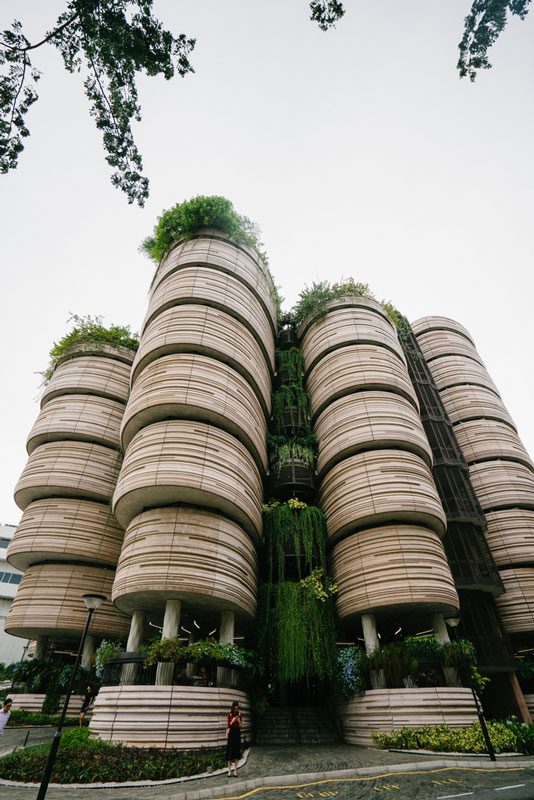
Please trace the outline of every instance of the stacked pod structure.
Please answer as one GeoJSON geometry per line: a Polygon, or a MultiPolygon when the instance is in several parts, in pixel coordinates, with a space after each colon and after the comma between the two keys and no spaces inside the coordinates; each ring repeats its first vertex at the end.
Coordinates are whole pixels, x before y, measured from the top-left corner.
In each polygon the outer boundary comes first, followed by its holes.
{"type": "Polygon", "coordinates": [[[467,330],[457,322],[448,318],[435,316],[421,318],[412,326],[453,425],[455,434],[469,468],[471,481],[487,523],[486,538],[506,591],[495,600],[505,629],[515,642],[530,641],[534,630],[534,568],[531,561],[534,548],[534,466],[517,433],[516,427],[467,330]]]}
{"type": "Polygon", "coordinates": [[[362,618],[367,650],[378,646],[376,623],[385,627],[402,625],[404,617],[429,622],[433,614],[452,615],[458,608],[458,598],[441,540],[446,530],[445,515],[431,474],[432,454],[420,420],[417,398],[408,374],[404,353],[390,318],[376,301],[361,297],[348,297],[328,302],[325,315],[302,323],[299,331],[319,452],[317,466],[319,475],[321,505],[326,515],[334,579],[338,585],[337,610],[341,623],[352,625],[362,618]]]}
{"type": "Polygon", "coordinates": [[[152,285],[147,314],[141,331],[140,346],[133,365],[131,392],[120,431],[125,455],[113,502],[114,512],[126,531],[113,590],[115,606],[137,619],[137,634],[132,629],[128,649],[136,650],[142,637],[142,619],[163,620],[163,637],[177,635],[184,628],[203,637],[219,627],[221,611],[233,616],[228,642],[234,638],[234,623],[245,633],[254,619],[257,599],[257,546],[262,536],[261,511],[263,480],[267,471],[266,429],[270,406],[276,324],[276,308],[271,277],[256,253],[215,231],[207,231],[189,240],[178,242],[160,264],[152,285]]]}
{"type": "Polygon", "coordinates": [[[88,666],[95,638],[125,638],[129,619],[115,609],[111,601],[112,586],[124,532],[112,514],[111,500],[121,465],[120,427],[128,394],[130,371],[135,353],[130,349],[102,344],[85,344],[72,347],[56,366],[41,399],[41,411],[27,439],[28,460],[15,489],[15,500],[24,513],[7,553],[10,562],[25,573],[5,623],[6,630],[15,635],[37,640],[37,656],[45,656],[47,641],[70,647],[82,634],[87,614],[82,598],[83,593],[102,593],[107,599],[94,615],[83,665],[88,666]]]}

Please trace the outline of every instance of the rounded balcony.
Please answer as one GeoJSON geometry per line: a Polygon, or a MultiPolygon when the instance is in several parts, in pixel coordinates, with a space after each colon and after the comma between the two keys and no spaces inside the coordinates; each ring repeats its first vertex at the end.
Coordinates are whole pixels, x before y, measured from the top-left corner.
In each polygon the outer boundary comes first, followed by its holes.
{"type": "MultiPolygon", "coordinates": [[[[5,630],[15,636],[32,639],[42,636],[52,636],[55,640],[79,638],[87,621],[87,610],[82,598],[83,593],[102,594],[111,599],[114,570],[86,565],[60,563],[32,565],[25,572],[5,622],[5,630]]],[[[93,615],[89,634],[98,637],[126,638],[129,628],[129,618],[119,613],[108,598],[93,615]]]]}
{"type": "Polygon", "coordinates": [[[254,293],[244,284],[234,277],[211,268],[207,265],[186,267],[170,275],[153,290],[143,325],[143,329],[163,311],[184,304],[196,304],[218,309],[234,317],[242,323],[256,339],[263,351],[264,356],[274,372],[275,327],[254,293]]]}
{"type": "Polygon", "coordinates": [[[49,497],[74,497],[107,503],[112,497],[119,472],[121,460],[119,453],[111,448],[85,442],[64,441],[45,443],[36,448],[31,454],[16,486],[14,494],[17,505],[23,510],[33,501],[49,497]]]}
{"type": "Polygon", "coordinates": [[[95,395],[124,403],[127,401],[130,383],[130,365],[119,361],[101,356],[84,356],[61,363],[56,368],[42,395],[41,402],[42,407],[56,397],[71,394],[95,395]]]}
{"type": "Polygon", "coordinates": [[[36,563],[50,561],[75,561],[114,566],[119,558],[124,532],[115,519],[108,504],[63,498],[53,498],[31,502],[27,507],[7,551],[8,562],[22,571],[36,563]]]}
{"type": "Polygon", "coordinates": [[[424,358],[428,361],[444,356],[451,355],[462,355],[475,361],[484,366],[484,363],[473,344],[462,334],[455,331],[445,330],[433,330],[418,335],[417,340],[423,354],[424,358]]]}
{"type": "Polygon", "coordinates": [[[487,512],[485,515],[487,523],[486,538],[493,557],[498,566],[521,565],[527,565],[532,563],[534,550],[534,510],[511,508],[499,511],[487,512]]]}
{"type": "Polygon", "coordinates": [[[41,411],[29,434],[27,442],[27,450],[30,454],[39,446],[47,442],[71,440],[92,442],[117,449],[120,447],[120,427],[124,410],[124,404],[110,399],[91,395],[76,394],[56,397],[47,402],[41,411]]]}
{"type": "Polygon", "coordinates": [[[534,466],[517,433],[506,424],[493,420],[479,419],[460,423],[455,426],[454,432],[465,459],[469,465],[482,461],[494,459],[502,459],[516,461],[534,470],[534,466]]]}
{"type": "Polygon", "coordinates": [[[522,464],[509,461],[493,460],[472,465],[469,469],[471,482],[479,502],[484,512],[502,509],[518,507],[534,509],[534,474],[531,469],[522,464]]]}
{"type": "Polygon", "coordinates": [[[472,359],[457,355],[440,357],[430,362],[429,367],[437,387],[440,392],[451,387],[469,385],[485,387],[500,397],[498,390],[484,367],[472,359]]]}
{"type": "Polygon", "coordinates": [[[347,346],[326,355],[307,375],[307,389],[310,396],[312,418],[316,418],[331,402],[345,396],[362,390],[389,391],[407,399],[418,412],[419,406],[416,394],[405,365],[398,357],[389,350],[381,346],[360,344],[347,346]]]}
{"type": "Polygon", "coordinates": [[[134,385],[127,405],[122,424],[122,443],[125,451],[136,433],[149,424],[174,418],[181,418],[209,422],[226,430],[237,438],[247,447],[260,469],[265,473],[267,468],[266,437],[267,429],[265,417],[258,399],[250,385],[239,373],[227,365],[208,357],[187,353],[180,353],[163,357],[150,364],[142,371],[134,385]]]}
{"type": "Polygon", "coordinates": [[[219,310],[199,305],[182,305],[178,309],[170,308],[160,314],[145,329],[132,371],[133,385],[143,370],[150,364],[163,356],[179,353],[194,353],[213,358],[227,364],[243,376],[250,384],[256,393],[266,414],[270,413],[271,395],[271,371],[255,338],[245,326],[229,315],[219,310]]]}
{"type": "Polygon", "coordinates": [[[350,536],[334,545],[332,552],[333,577],[339,589],[336,601],[338,615],[343,620],[364,613],[381,614],[384,610],[392,613],[437,612],[455,616],[459,607],[459,601],[442,543],[438,536],[429,529],[413,525],[394,524],[361,531],[350,536]]]}
{"type": "Polygon", "coordinates": [[[455,320],[446,317],[438,316],[429,316],[420,318],[411,324],[411,328],[417,337],[429,331],[450,331],[459,333],[465,337],[474,347],[475,344],[468,330],[455,320]]]}
{"type": "Polygon", "coordinates": [[[155,274],[153,289],[158,287],[161,282],[178,270],[192,266],[207,266],[237,278],[254,292],[270,317],[274,328],[277,323],[277,312],[275,298],[276,290],[271,275],[256,252],[245,246],[237,244],[221,233],[213,230],[206,230],[195,237],[177,242],[163,259],[155,274]]]}
{"type": "Polygon", "coordinates": [[[532,633],[534,629],[534,567],[515,567],[517,568],[500,570],[500,574],[506,591],[498,597],[495,602],[506,633],[510,635],[517,634],[532,633]]]}
{"type": "Polygon", "coordinates": [[[186,420],[174,420],[150,425],[135,434],[126,453],[114,497],[114,512],[120,524],[126,529],[134,517],[146,509],[182,503],[218,510],[244,528],[249,535],[256,539],[261,535],[262,481],[256,464],[243,444],[225,431],[205,423],[186,420]]]}
{"type": "Polygon", "coordinates": [[[356,344],[371,344],[386,348],[396,355],[405,364],[405,357],[395,329],[391,322],[374,308],[374,301],[365,300],[365,302],[357,305],[343,304],[339,301],[332,301],[327,306],[327,314],[310,324],[303,336],[300,329],[302,353],[304,360],[307,373],[327,354],[340,348],[356,344]]]}
{"type": "Polygon", "coordinates": [[[314,430],[319,444],[319,455],[317,461],[317,470],[320,476],[328,471],[338,462],[361,451],[391,448],[413,452],[423,459],[428,465],[432,466],[432,453],[419,416],[411,403],[404,398],[390,392],[370,391],[363,391],[339,399],[330,404],[317,419],[314,430]]]}
{"type": "Polygon", "coordinates": [[[328,536],[333,541],[357,529],[389,522],[408,522],[424,524],[441,536],[445,533],[446,519],[429,467],[416,454],[389,449],[365,452],[349,457],[332,468],[323,480],[321,488],[321,505],[326,515],[328,536]]]}
{"type": "Polygon", "coordinates": [[[507,424],[515,430],[515,425],[508,411],[500,398],[492,391],[484,387],[472,385],[461,385],[452,387],[441,391],[440,395],[450,420],[453,424],[481,418],[498,420],[507,424]]]}
{"type": "Polygon", "coordinates": [[[256,612],[257,556],[254,545],[247,534],[235,523],[219,515],[198,509],[183,508],[160,508],[143,512],[134,518],[126,531],[113,589],[113,601],[119,609],[130,614],[137,610],[160,609],[168,598],[179,599],[196,609],[229,610],[252,621],[256,612]]]}

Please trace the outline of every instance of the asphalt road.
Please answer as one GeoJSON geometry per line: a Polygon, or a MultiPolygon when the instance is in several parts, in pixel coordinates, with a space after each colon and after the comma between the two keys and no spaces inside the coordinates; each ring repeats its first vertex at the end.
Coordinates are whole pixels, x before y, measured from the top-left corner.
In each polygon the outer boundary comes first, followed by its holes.
{"type": "Polygon", "coordinates": [[[390,772],[381,776],[366,777],[362,776],[342,780],[329,779],[303,784],[264,787],[240,794],[226,796],[223,800],[368,800],[372,798],[388,797],[394,800],[452,800],[459,797],[468,800],[534,800],[534,769],[524,768],[507,769],[461,768],[454,767],[435,770],[419,770],[411,772],[390,772]]]}

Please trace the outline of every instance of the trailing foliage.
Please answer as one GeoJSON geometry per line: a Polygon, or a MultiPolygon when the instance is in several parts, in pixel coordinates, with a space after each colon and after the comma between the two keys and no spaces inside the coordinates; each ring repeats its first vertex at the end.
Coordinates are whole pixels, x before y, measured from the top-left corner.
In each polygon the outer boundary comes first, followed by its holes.
{"type": "Polygon", "coordinates": [[[50,351],[50,363],[43,373],[45,383],[49,381],[59,360],[75,345],[82,344],[89,344],[99,346],[109,345],[129,348],[136,351],[139,345],[139,338],[136,333],[132,333],[129,326],[120,326],[112,325],[108,327],[103,326],[101,317],[71,315],[68,321],[76,323],[72,330],[58,341],[54,343],[50,351]]]}
{"type": "Polygon", "coordinates": [[[324,316],[327,310],[326,306],[329,301],[349,296],[357,296],[374,299],[367,283],[356,282],[351,277],[335,283],[327,281],[315,282],[309,287],[304,288],[291,312],[294,323],[299,325],[305,318],[318,319],[324,316]]]}
{"type": "MultiPolygon", "coordinates": [[[[52,782],[66,784],[74,783],[117,782],[144,780],[163,780],[193,775],[224,767],[226,763],[224,750],[202,750],[195,752],[186,752],[173,749],[137,748],[111,744],[97,739],[91,739],[87,728],[64,731],[51,778],[52,782]]],[[[21,749],[0,758],[0,778],[25,782],[40,782],[48,754],[50,745],[42,744],[21,749]]]]}
{"type": "Polygon", "coordinates": [[[303,387],[304,377],[304,361],[300,349],[295,347],[284,350],[277,350],[276,354],[277,372],[279,381],[303,387]]]}
{"type": "Polygon", "coordinates": [[[124,645],[118,641],[111,641],[103,639],[100,644],[95,653],[95,669],[97,677],[100,679],[102,678],[105,666],[109,660],[115,658],[120,653],[124,651],[124,645]]]}
{"type": "MultiPolygon", "coordinates": [[[[405,727],[389,733],[376,732],[372,733],[372,739],[380,747],[385,748],[414,749],[422,749],[440,752],[486,753],[486,746],[480,723],[476,722],[467,727],[461,727],[451,728],[445,725],[425,726],[414,728],[405,727]]],[[[508,722],[487,721],[487,725],[490,738],[495,750],[503,752],[515,752],[520,749],[523,753],[527,735],[521,740],[513,725],[508,722]]],[[[527,727],[534,730],[534,726],[527,727]]]]}
{"type": "Polygon", "coordinates": [[[324,513],[317,507],[308,505],[297,499],[291,499],[284,503],[274,502],[263,506],[263,522],[268,582],[282,582],[286,580],[286,555],[292,555],[297,573],[300,578],[311,573],[316,567],[326,571],[326,523],[324,513]]]}
{"type": "Polygon", "coordinates": [[[299,581],[300,585],[310,597],[312,597],[324,604],[339,591],[338,587],[329,577],[323,568],[317,567],[307,576],[299,581]]]}
{"type": "Polygon", "coordinates": [[[141,121],[141,112],[136,85],[137,73],[144,73],[150,77],[161,75],[168,81],[176,74],[184,76],[193,71],[189,58],[196,41],[182,34],[175,37],[152,13],[153,0],[69,0],[52,29],[39,42],[31,44],[23,33],[20,22],[16,21],[0,34],[0,67],[4,66],[4,73],[0,78],[0,172],[15,169],[24,146],[23,139],[30,135],[24,118],[29,108],[38,98],[34,85],[41,74],[31,66],[30,52],[46,44],[56,47],[62,56],[65,69],[72,74],[83,73],[85,93],[90,103],[90,112],[102,137],[107,162],[114,170],[111,178],[113,185],[125,192],[129,203],[136,202],[142,207],[148,195],[148,179],[142,175],[142,159],[133,138],[132,123],[141,121]]]}
{"type": "Polygon", "coordinates": [[[207,228],[213,228],[225,234],[236,243],[248,246],[255,250],[265,262],[266,260],[259,237],[259,228],[250,219],[237,213],[231,201],[221,196],[197,196],[189,200],[179,203],[162,213],[158,219],[152,236],[146,238],[142,244],[142,248],[147,255],[156,262],[160,261],[175,241],[187,239],[207,228]]]}
{"type": "Polygon", "coordinates": [[[336,665],[335,686],[338,692],[347,700],[355,694],[363,694],[366,689],[366,675],[368,671],[367,657],[365,651],[356,646],[352,646],[339,649],[336,656],[336,665]]]}
{"type": "Polygon", "coordinates": [[[255,669],[252,652],[231,643],[223,643],[210,639],[201,640],[189,645],[183,645],[178,636],[166,639],[161,639],[153,642],[147,653],[145,665],[155,664],[161,662],[171,662],[177,664],[195,663],[200,664],[213,664],[252,671],[255,669]]]}
{"type": "Polygon", "coordinates": [[[306,430],[310,430],[310,398],[301,385],[295,384],[283,385],[272,394],[272,423],[273,429],[276,434],[284,434],[288,419],[292,420],[294,426],[306,430]]]}

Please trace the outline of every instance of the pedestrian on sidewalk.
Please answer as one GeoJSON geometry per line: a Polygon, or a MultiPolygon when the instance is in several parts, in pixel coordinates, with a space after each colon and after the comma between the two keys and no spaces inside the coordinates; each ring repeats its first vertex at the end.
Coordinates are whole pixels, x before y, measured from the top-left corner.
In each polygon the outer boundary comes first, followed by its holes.
{"type": "Polygon", "coordinates": [[[228,777],[232,775],[237,777],[237,762],[241,755],[241,729],[243,722],[243,718],[239,708],[239,703],[234,700],[227,718],[227,727],[226,731],[227,741],[226,755],[228,763],[228,777]]]}
{"type": "Polygon", "coordinates": [[[12,701],[10,698],[6,698],[3,702],[2,710],[0,713],[0,736],[2,735],[5,728],[9,719],[11,713],[12,701]]]}
{"type": "Polygon", "coordinates": [[[86,688],[86,691],[83,700],[79,715],[79,724],[80,728],[83,727],[84,719],[86,714],[90,707],[94,702],[97,691],[96,687],[94,683],[90,683],[86,688]]]}

